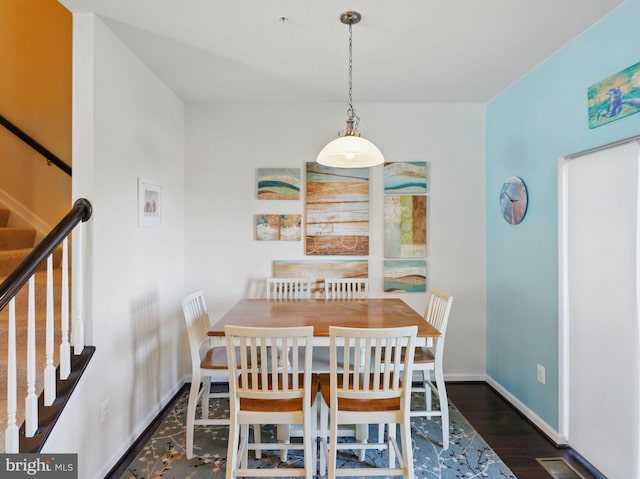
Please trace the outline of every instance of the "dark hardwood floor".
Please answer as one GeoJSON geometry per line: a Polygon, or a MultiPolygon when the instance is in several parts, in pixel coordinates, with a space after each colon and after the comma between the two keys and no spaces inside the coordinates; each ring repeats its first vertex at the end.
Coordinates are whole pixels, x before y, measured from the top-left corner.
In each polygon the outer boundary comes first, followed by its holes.
{"type": "Polygon", "coordinates": [[[449,399],[467,419],[510,469],[518,479],[548,479],[552,477],[536,460],[535,458],[562,457],[580,474],[586,479],[602,479],[603,477],[569,448],[558,448],[493,389],[485,382],[467,383],[455,383],[447,383],[447,391],[449,399]]]}
{"type": "MultiPolygon", "coordinates": [[[[558,448],[494,390],[484,382],[448,382],[447,389],[449,398],[477,431],[496,452],[518,479],[548,479],[552,477],[536,460],[535,458],[562,457],[580,474],[586,479],[606,479],[595,471],[569,448],[558,448]]],[[[104,479],[119,479],[153,433],[172,404],[169,404],[145,433],[104,479]]]]}

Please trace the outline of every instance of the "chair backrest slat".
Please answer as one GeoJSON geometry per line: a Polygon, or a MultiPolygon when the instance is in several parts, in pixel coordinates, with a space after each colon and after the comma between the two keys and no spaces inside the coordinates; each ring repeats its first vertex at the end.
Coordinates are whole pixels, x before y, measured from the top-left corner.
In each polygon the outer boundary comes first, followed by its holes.
{"type": "Polygon", "coordinates": [[[367,399],[374,397],[381,399],[397,397],[409,402],[413,358],[417,326],[394,328],[347,328],[331,326],[329,330],[330,338],[330,352],[332,391],[336,391],[336,398],[367,399]],[[340,350],[343,361],[339,362],[340,350]]]}
{"type": "Polygon", "coordinates": [[[444,346],[447,326],[452,305],[453,300],[453,296],[446,293],[433,287],[429,292],[427,305],[425,313],[425,320],[427,321],[441,333],[441,336],[435,339],[436,356],[436,361],[442,361],[442,353],[444,346]]]}
{"type": "Polygon", "coordinates": [[[359,299],[367,299],[369,294],[368,282],[368,278],[327,278],[324,280],[325,296],[326,299],[344,299],[348,300],[359,299]]]}
{"type": "Polygon", "coordinates": [[[449,311],[453,300],[452,296],[444,292],[437,289],[430,289],[428,302],[425,314],[425,319],[433,326],[441,332],[446,328],[445,322],[448,318],[449,311]]]}
{"type": "Polygon", "coordinates": [[[239,366],[240,373],[230,378],[233,399],[250,398],[272,400],[302,398],[309,395],[311,376],[313,327],[269,328],[257,328],[227,325],[225,329],[228,350],[233,344],[240,344],[239,353],[240,360],[238,365],[235,355],[228,355],[230,370],[239,366]],[[304,354],[304,361],[298,360],[299,354],[304,354]]]}
{"type": "Polygon", "coordinates": [[[306,299],[311,298],[312,286],[312,280],[300,278],[267,278],[266,283],[266,293],[267,299],[276,300],[306,299]]]}
{"type": "Polygon", "coordinates": [[[211,326],[211,323],[202,291],[198,290],[185,297],[182,301],[182,305],[189,343],[192,363],[192,367],[200,367],[201,358],[206,349],[212,348],[212,342],[207,333],[211,326]]]}

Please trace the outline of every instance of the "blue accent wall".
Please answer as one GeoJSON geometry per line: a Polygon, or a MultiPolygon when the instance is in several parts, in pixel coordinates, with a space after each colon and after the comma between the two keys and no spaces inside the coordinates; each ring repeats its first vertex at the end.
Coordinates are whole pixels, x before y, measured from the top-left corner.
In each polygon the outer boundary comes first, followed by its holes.
{"type": "MultiPolygon", "coordinates": [[[[487,107],[486,175],[487,259],[487,374],[517,398],[554,429],[558,430],[558,249],[557,174],[559,157],[617,140],[640,134],[640,113],[592,129],[588,128],[587,105],[587,87],[640,61],[640,0],[629,0],[612,13],[568,44],[546,61],[489,103],[487,107]],[[529,193],[529,207],[523,223],[514,226],[503,221],[499,206],[499,193],[503,181],[510,176],[522,176],[529,193]],[[537,363],[546,367],[546,385],[538,383],[536,376],[537,363]]],[[[603,279],[594,277],[594,287],[603,279]]]]}

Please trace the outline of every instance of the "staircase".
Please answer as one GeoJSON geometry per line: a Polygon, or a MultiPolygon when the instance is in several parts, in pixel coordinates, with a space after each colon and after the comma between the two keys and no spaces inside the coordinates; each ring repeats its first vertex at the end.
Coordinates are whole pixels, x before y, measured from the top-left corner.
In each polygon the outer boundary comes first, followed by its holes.
{"type": "MultiPolygon", "coordinates": [[[[9,226],[11,211],[0,207],[0,283],[16,268],[33,249],[36,233],[33,228],[9,226]]],[[[17,424],[21,425],[24,420],[24,399],[27,393],[27,374],[26,370],[27,350],[27,297],[28,284],[16,295],[16,328],[17,332],[16,343],[18,369],[17,374],[17,424]]],[[[45,351],[45,322],[46,300],[46,264],[34,276],[36,285],[35,292],[36,330],[36,393],[38,396],[43,389],[42,372],[46,364],[45,351]]],[[[8,307],[0,312],[0,452],[5,450],[4,436],[7,425],[7,367],[8,307]]],[[[58,341],[60,337],[60,293],[62,277],[60,266],[60,253],[54,255],[54,311],[55,319],[54,336],[58,341]]],[[[58,363],[58,352],[54,350],[54,364],[58,363]]]]}

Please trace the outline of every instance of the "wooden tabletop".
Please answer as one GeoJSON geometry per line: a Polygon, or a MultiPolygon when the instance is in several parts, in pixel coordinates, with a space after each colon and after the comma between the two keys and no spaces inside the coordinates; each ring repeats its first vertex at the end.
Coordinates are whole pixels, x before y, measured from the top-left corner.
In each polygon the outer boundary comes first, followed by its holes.
{"type": "Polygon", "coordinates": [[[432,338],[440,336],[440,332],[432,326],[421,316],[400,299],[394,298],[373,298],[361,300],[331,300],[319,299],[285,300],[244,299],[239,302],[214,324],[208,332],[209,336],[224,336],[224,326],[228,324],[257,327],[270,327],[314,326],[314,337],[329,337],[329,326],[379,328],[418,325],[417,337],[432,338]]]}

